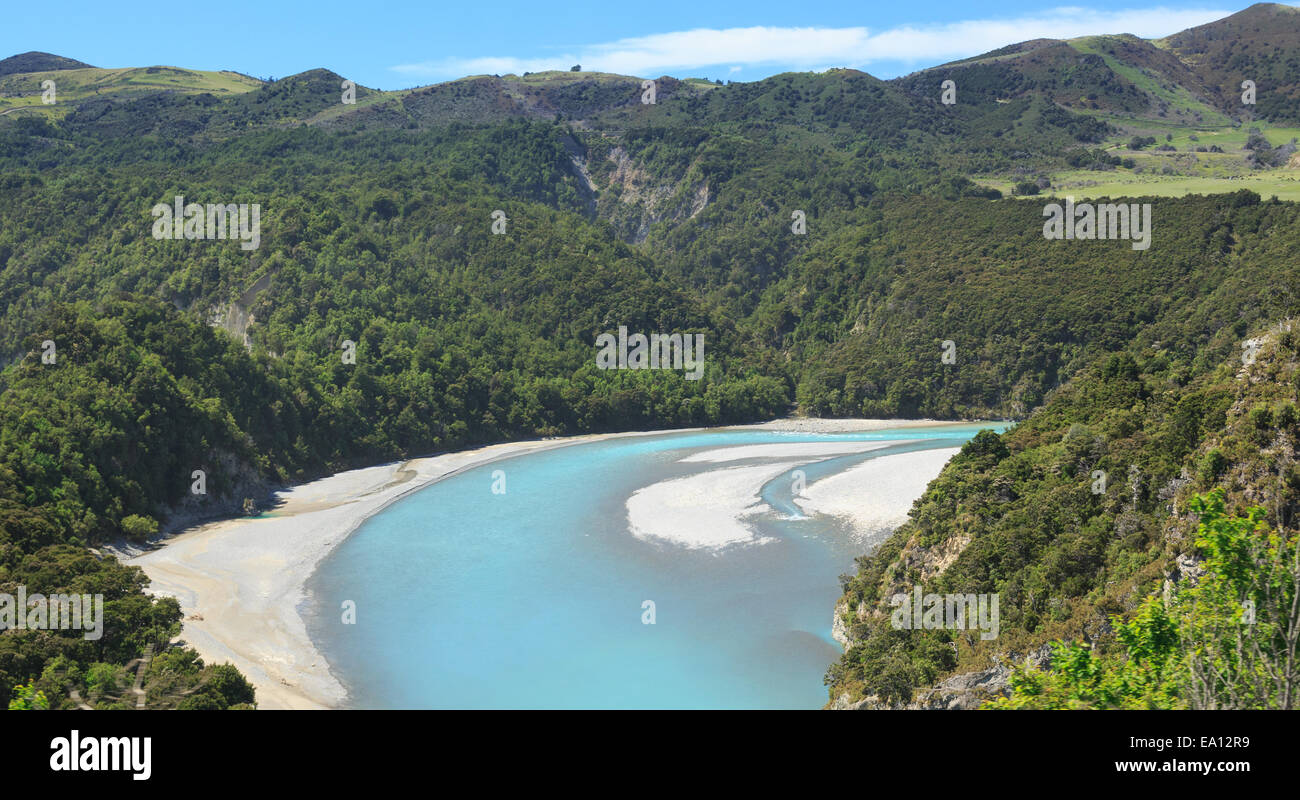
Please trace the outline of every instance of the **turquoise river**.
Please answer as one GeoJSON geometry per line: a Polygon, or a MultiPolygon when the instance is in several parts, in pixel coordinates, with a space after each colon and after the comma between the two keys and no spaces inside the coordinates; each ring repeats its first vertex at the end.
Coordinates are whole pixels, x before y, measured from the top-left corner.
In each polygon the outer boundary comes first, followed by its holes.
{"type": "Polygon", "coordinates": [[[832,612],[840,590],[838,576],[853,569],[854,559],[886,536],[889,530],[853,532],[841,518],[815,514],[804,517],[792,502],[795,479],[789,470],[761,484],[760,496],[769,508],[744,520],[762,542],[698,549],[631,533],[627,499],[642,487],[712,469],[780,463],[776,457],[743,458],[725,464],[681,461],[692,453],[740,446],[808,442],[890,442],[868,453],[822,455],[799,466],[808,485],[866,461],[918,450],[958,447],[982,428],[1004,429],[999,423],[830,434],[798,433],[749,428],[721,428],[590,441],[506,458],[456,473],[410,494],[368,519],[322,563],[309,582],[303,610],[310,635],[350,694],[347,706],[366,708],[818,708],[828,700],[821,679],[841,650],[831,637],[832,612]],[[343,624],[340,609],[346,600],[355,602],[356,624],[343,624]],[[648,624],[647,601],[653,603],[654,624],[648,624]]]}

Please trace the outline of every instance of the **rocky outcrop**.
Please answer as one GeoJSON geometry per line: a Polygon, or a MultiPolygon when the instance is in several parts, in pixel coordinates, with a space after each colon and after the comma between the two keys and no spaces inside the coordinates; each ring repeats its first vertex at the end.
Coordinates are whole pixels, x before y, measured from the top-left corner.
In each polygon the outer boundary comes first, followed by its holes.
{"type": "Polygon", "coordinates": [[[833,615],[832,628],[832,637],[835,641],[839,642],[846,651],[850,645],[850,641],[847,628],[844,622],[844,615],[848,613],[849,609],[847,603],[842,600],[836,607],[833,615]]]}
{"type": "Polygon", "coordinates": [[[847,693],[842,693],[828,706],[832,710],[974,710],[989,700],[1009,694],[1008,684],[1012,671],[1009,667],[999,664],[990,669],[953,675],[932,688],[921,691],[912,702],[904,704],[884,702],[874,695],[853,702],[847,693]]]}
{"type": "Polygon", "coordinates": [[[1204,569],[1200,561],[1191,554],[1184,553],[1176,556],[1173,568],[1167,576],[1171,582],[1176,583],[1187,581],[1189,585],[1195,585],[1199,579],[1204,573],[1204,569]]]}
{"type": "MultiPolygon", "coordinates": [[[[888,703],[873,695],[854,701],[848,693],[842,693],[827,706],[831,710],[972,710],[980,708],[986,701],[1010,695],[1009,682],[1014,669],[1000,661],[991,668],[954,674],[932,687],[919,691],[913,701],[906,703],[888,703]]],[[[1045,644],[1026,657],[1025,665],[1039,669],[1046,667],[1050,661],[1050,646],[1045,644]]]]}
{"type": "MultiPolygon", "coordinates": [[[[188,493],[170,507],[162,510],[160,535],[168,535],[202,522],[249,513],[245,501],[252,500],[254,510],[265,503],[277,485],[265,478],[255,467],[228,452],[214,451],[206,463],[194,466],[204,471],[205,494],[188,493]]],[[[193,475],[179,477],[193,487],[193,475]]]]}

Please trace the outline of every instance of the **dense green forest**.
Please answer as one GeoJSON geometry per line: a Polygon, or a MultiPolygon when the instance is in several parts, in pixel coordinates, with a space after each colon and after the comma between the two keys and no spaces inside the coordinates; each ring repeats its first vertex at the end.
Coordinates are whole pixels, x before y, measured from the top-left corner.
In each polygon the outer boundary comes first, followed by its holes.
{"type": "MultiPolygon", "coordinates": [[[[976,173],[1006,173],[1027,193],[1045,168],[1133,169],[1104,146],[1136,118],[1188,125],[1233,115],[1219,35],[1196,28],[1166,50],[1128,36],[1012,48],[891,82],[849,69],[724,85],[660,78],[658,103],[641,104],[638,78],[586,73],[484,76],[393,94],[358,87],[355,107],[339,104],[339,76],[325,69],[215,92],[216,73],[184,73],[192,91],[96,90],[53,112],[34,105],[0,117],[0,590],[103,593],[106,635],[89,642],[72,632],[6,631],[0,637],[0,707],[129,707],[137,667],[151,708],[253,707],[256,698],[242,676],[166,644],[180,629],[179,605],[145,595],[145,577],[104,548],[261,503],[274,488],[348,468],[496,441],[576,433],[760,421],[785,414],[1018,420],[1011,431],[975,437],[915,504],[911,520],[844,580],[839,617],[851,646],[827,676],[833,703],[910,704],[941,679],[991,669],[1058,644],[1066,677],[1041,660],[1011,677],[1008,705],[1197,705],[1196,661],[1177,648],[1161,650],[1160,676],[1134,678],[1130,645],[1162,613],[1185,639],[1218,622],[1181,614],[1200,597],[1183,585],[1165,599],[1159,584],[1196,552],[1223,582],[1197,590],[1216,604],[1249,588],[1213,533],[1238,541],[1294,530],[1295,338],[1275,324],[1297,312],[1300,210],[1250,191],[1125,200],[1153,205],[1152,246],[1139,252],[1126,241],[1045,240],[1041,199],[1010,198],[970,180],[976,173]],[[1000,592],[1004,634],[997,640],[891,629],[880,605],[896,587],[920,583],[937,591],[1000,592]],[[617,330],[704,334],[705,373],[597,369],[595,338],[617,330]],[[258,204],[259,243],[154,238],[152,208],[180,196],[194,203],[258,204]],[[1243,339],[1267,339],[1250,371],[1238,370],[1243,339]],[[952,74],[964,101],[942,104],[937,81],[952,74]],[[194,469],[205,471],[209,494],[189,493],[194,469]],[[1110,476],[1107,492],[1090,492],[1096,469],[1110,476]],[[1194,68],[1178,59],[1205,50],[1194,68]]],[[[39,83],[22,69],[94,70],[79,62],[27,53],[0,71],[10,99],[39,83]]],[[[1278,92],[1256,111],[1286,121],[1276,99],[1299,27],[1290,21],[1260,60],[1278,92]]]]}

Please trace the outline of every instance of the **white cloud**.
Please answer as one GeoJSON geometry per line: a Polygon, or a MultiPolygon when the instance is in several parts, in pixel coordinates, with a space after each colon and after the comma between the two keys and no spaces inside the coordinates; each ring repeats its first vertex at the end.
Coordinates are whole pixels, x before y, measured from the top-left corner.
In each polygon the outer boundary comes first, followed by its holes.
{"type": "Polygon", "coordinates": [[[941,25],[905,26],[874,32],[865,27],[831,28],[750,27],[723,29],[699,29],[649,35],[584,46],[578,52],[533,58],[501,57],[453,58],[394,66],[393,71],[414,78],[451,78],[477,74],[504,74],[566,69],[580,63],[585,70],[647,76],[711,67],[777,65],[806,69],[831,63],[848,67],[868,67],[872,62],[889,61],[925,66],[975,55],[1013,43],[1038,38],[1062,38],[1109,33],[1129,33],[1145,38],[1161,37],[1229,15],[1232,11],[1155,8],[1112,11],[1073,7],[1061,7],[1015,18],[959,21],[941,25]]]}

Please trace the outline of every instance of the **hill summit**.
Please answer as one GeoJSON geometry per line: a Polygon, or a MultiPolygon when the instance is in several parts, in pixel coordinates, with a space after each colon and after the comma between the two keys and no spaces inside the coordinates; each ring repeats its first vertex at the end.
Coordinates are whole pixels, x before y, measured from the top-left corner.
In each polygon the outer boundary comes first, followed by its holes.
{"type": "Polygon", "coordinates": [[[95,68],[87,63],[48,53],[36,51],[32,51],[15,55],[0,61],[0,76],[14,74],[49,71],[91,68],[95,68]]]}

